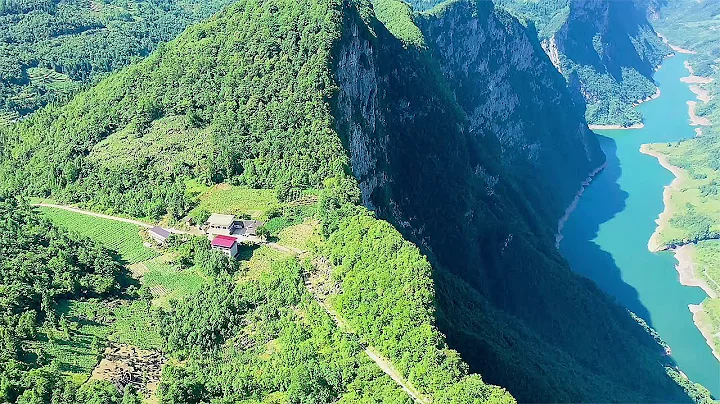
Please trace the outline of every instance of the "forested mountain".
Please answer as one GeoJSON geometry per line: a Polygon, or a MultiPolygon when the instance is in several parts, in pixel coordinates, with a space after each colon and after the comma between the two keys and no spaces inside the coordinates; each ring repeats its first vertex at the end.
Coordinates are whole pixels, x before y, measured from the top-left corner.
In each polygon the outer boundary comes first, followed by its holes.
{"type": "Polygon", "coordinates": [[[502,385],[518,400],[537,402],[691,402],[692,384],[679,376],[653,336],[589,281],[573,274],[554,246],[558,220],[588,174],[603,164],[604,158],[585,121],[583,105],[574,98],[535,35],[509,13],[483,0],[455,0],[418,17],[399,1],[282,0],[241,0],[203,23],[194,25],[144,60],[110,76],[62,106],[50,105],[11,127],[0,129],[0,191],[46,197],[137,217],[178,219],[194,205],[187,192],[187,180],[275,189],[281,201],[293,201],[309,189],[319,195],[315,213],[322,237],[315,261],[283,260],[255,278],[240,279],[229,264],[204,272],[211,284],[162,315],[164,349],[173,357],[159,392],[167,402],[241,401],[340,402],[403,402],[385,378],[366,375],[360,345],[333,330],[332,322],[305,291],[302,276],[320,262],[329,265],[333,308],[361,340],[379,349],[420,392],[438,402],[512,402],[502,385]]]}
{"type": "MultiPolygon", "coordinates": [[[[586,117],[589,124],[628,126],[642,122],[642,116],[632,108],[634,104],[655,94],[656,88],[652,80],[653,71],[670,52],[669,48],[660,40],[646,19],[644,4],[637,5],[636,1],[591,0],[553,0],[543,1],[521,0],[494,0],[496,5],[506,9],[537,34],[545,50],[558,70],[563,74],[577,102],[587,103],[586,117]]],[[[412,2],[418,11],[427,10],[443,1],[416,0],[412,2]]]]}
{"type": "Polygon", "coordinates": [[[86,84],[96,82],[110,72],[148,55],[160,43],[173,39],[190,24],[208,17],[232,1],[228,0],[197,1],[191,0],[88,1],[78,0],[2,0],[0,4],[0,126],[17,119],[48,103],[66,101],[86,84]]]}

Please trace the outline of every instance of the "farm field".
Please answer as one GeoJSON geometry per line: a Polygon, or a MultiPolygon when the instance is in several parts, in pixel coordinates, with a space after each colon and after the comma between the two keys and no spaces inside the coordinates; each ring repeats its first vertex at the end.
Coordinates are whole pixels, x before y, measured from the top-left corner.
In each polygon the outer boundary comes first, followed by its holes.
{"type": "Polygon", "coordinates": [[[41,350],[46,354],[49,361],[57,360],[61,372],[77,383],[82,383],[87,379],[98,362],[99,354],[107,341],[134,345],[146,349],[159,348],[161,343],[161,338],[149,312],[147,304],[142,300],[109,302],[92,299],[87,301],[59,301],[58,312],[66,325],[66,330],[61,326],[56,329],[44,328],[44,341],[34,343],[32,347],[36,352],[41,350]]]}
{"type": "Polygon", "coordinates": [[[276,196],[276,191],[271,189],[254,189],[234,186],[227,184],[219,184],[211,187],[203,186],[194,182],[187,185],[187,192],[192,196],[197,196],[199,204],[188,214],[192,217],[196,217],[200,212],[241,215],[245,214],[249,215],[254,219],[263,219],[267,212],[274,208],[280,207],[280,203],[276,196]]]}
{"type": "Polygon", "coordinates": [[[123,260],[128,264],[132,264],[158,257],[158,253],[149,248],[145,247],[139,233],[140,229],[132,224],[101,218],[86,215],[61,209],[40,207],[40,211],[55,224],[101,243],[107,248],[117,251],[121,254],[123,260]]]}
{"type": "Polygon", "coordinates": [[[192,295],[200,290],[206,279],[199,272],[192,268],[183,270],[178,269],[171,264],[169,256],[161,256],[135,265],[142,267],[144,272],[142,278],[142,283],[148,287],[154,297],[153,304],[162,307],[169,307],[170,299],[179,300],[186,296],[192,295]]]}

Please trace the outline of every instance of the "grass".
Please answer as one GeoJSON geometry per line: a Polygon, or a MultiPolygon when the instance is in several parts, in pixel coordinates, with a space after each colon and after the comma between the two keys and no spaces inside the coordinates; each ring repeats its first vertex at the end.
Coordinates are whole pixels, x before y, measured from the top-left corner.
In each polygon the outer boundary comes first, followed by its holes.
{"type": "Polygon", "coordinates": [[[247,214],[256,219],[263,219],[269,210],[279,207],[280,203],[276,196],[276,191],[271,189],[254,189],[243,187],[234,186],[227,184],[219,184],[212,187],[208,187],[204,188],[198,184],[191,183],[188,191],[195,192],[201,192],[198,197],[198,206],[193,209],[190,214],[192,216],[198,212],[203,210],[212,213],[230,214],[239,215],[247,214]]]}
{"type": "Polygon", "coordinates": [[[681,178],[678,189],[673,189],[671,193],[668,208],[672,212],[672,216],[667,226],[660,232],[658,241],[663,245],[684,244],[691,241],[703,240],[720,236],[720,166],[713,163],[720,155],[720,138],[714,135],[709,134],[705,136],[680,142],[657,144],[651,145],[651,149],[667,156],[670,163],[685,170],[686,175],[681,178]]]}
{"type": "Polygon", "coordinates": [[[260,274],[270,271],[272,268],[273,263],[281,261],[288,258],[288,256],[267,246],[261,246],[251,252],[247,258],[247,260],[242,262],[242,267],[244,274],[241,279],[257,279],[260,274]]]}
{"type": "Polygon", "coordinates": [[[137,346],[146,349],[160,348],[162,342],[156,325],[151,320],[146,303],[140,300],[107,302],[94,299],[86,301],[63,300],[58,303],[58,313],[67,317],[70,332],[66,335],[63,331],[56,329],[44,329],[45,341],[33,343],[31,348],[40,347],[46,352],[50,360],[57,360],[63,374],[77,383],[83,383],[89,376],[99,361],[98,348],[102,349],[101,345],[93,346],[93,339],[100,342],[109,341],[137,346]]]}
{"type": "Polygon", "coordinates": [[[105,247],[119,252],[123,260],[128,264],[144,261],[158,256],[157,252],[143,245],[143,240],[140,235],[140,228],[132,224],[91,216],[55,208],[40,207],[40,211],[55,224],[59,226],[101,243],[105,247]]]}
{"type": "Polygon", "coordinates": [[[321,238],[319,232],[319,221],[312,219],[307,219],[303,223],[285,228],[278,233],[278,244],[295,248],[307,251],[313,249],[311,248],[321,242],[321,238]]]}
{"type": "Polygon", "coordinates": [[[171,299],[179,300],[200,290],[206,279],[199,272],[192,268],[183,270],[178,269],[170,263],[171,258],[166,255],[142,263],[146,270],[142,279],[143,284],[149,287],[155,298],[152,304],[162,307],[169,308],[171,299]]]}

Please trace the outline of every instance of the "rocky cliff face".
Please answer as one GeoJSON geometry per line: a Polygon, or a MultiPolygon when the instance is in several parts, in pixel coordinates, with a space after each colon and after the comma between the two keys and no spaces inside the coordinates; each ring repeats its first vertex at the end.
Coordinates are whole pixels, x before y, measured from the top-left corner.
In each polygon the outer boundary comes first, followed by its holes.
{"type": "Polygon", "coordinates": [[[554,248],[553,234],[557,221],[589,172],[605,160],[583,117],[583,109],[572,99],[563,79],[532,33],[507,13],[494,8],[488,1],[462,1],[453,2],[411,21],[382,21],[395,27],[410,23],[420,26],[425,46],[415,47],[393,35],[373,15],[369,4],[345,15],[343,36],[336,50],[335,76],[339,90],[334,105],[337,129],[349,153],[354,176],[359,180],[364,204],[395,225],[409,239],[419,245],[432,261],[436,274],[438,324],[472,367],[490,382],[504,385],[521,401],[650,401],[667,397],[688,400],[658,364],[660,349],[628,315],[590,283],[575,276],[554,248]],[[647,376],[639,388],[616,369],[642,369],[647,376]],[[598,337],[621,340],[623,344],[595,343],[598,337]],[[553,377],[540,376],[538,368],[553,369],[553,377]]]}

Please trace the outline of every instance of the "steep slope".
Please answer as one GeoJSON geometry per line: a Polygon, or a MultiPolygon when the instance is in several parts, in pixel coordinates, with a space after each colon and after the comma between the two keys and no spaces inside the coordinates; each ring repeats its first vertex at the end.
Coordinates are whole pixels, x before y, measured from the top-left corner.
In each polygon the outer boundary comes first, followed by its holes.
{"type": "Polygon", "coordinates": [[[419,20],[425,46],[414,48],[406,36],[393,41],[391,32],[407,33],[407,13],[396,13],[383,21],[388,30],[371,22],[368,30],[359,22],[347,22],[336,68],[339,91],[336,114],[339,131],[349,150],[354,175],[359,179],[364,201],[426,251],[434,264],[440,326],[452,343],[487,380],[506,386],[521,401],[626,401],[689,400],[685,394],[666,374],[659,362],[663,351],[622,308],[613,303],[591,283],[575,276],[553,247],[552,229],[583,178],[604,160],[582,117],[582,109],[573,103],[560,77],[537,42],[516,20],[485,2],[458,1],[443,6],[419,20]],[[644,368],[642,382],[629,376],[644,368]]]}
{"type": "Polygon", "coordinates": [[[96,82],[110,72],[117,70],[140,58],[145,57],[160,43],[172,40],[189,25],[206,18],[232,2],[232,0],[218,0],[206,1],[188,0],[108,1],[100,2],[77,0],[14,0],[0,2],[0,126],[16,120],[49,103],[64,102],[86,85],[96,82]]]}
{"type": "MultiPolygon", "coordinates": [[[[537,40],[515,19],[484,1],[456,1],[414,22],[406,5],[388,2],[382,12],[364,2],[321,0],[244,0],[187,32],[145,60],[113,75],[63,107],[50,106],[17,125],[0,131],[0,188],[150,218],[183,216],[192,205],[185,192],[187,179],[276,189],[282,201],[294,200],[302,190],[318,191],[317,218],[321,223],[325,246],[318,251],[330,258],[338,308],[362,340],[379,347],[411,382],[438,402],[466,396],[466,401],[513,400],[503,390],[486,384],[463,361],[491,383],[500,383],[523,401],[690,401],[685,392],[665,373],[661,348],[631,317],[588,282],[573,275],[555,249],[553,238],[558,219],[587,174],[603,163],[603,157],[577,106],[537,40]],[[376,211],[374,215],[356,206],[360,202],[376,211]],[[389,220],[395,228],[375,219],[375,215],[389,220]],[[420,248],[405,242],[396,229],[420,248]]],[[[212,398],[249,397],[241,385],[213,382],[232,379],[232,368],[217,368],[218,379],[204,380],[202,367],[215,365],[199,355],[197,374],[212,398]]],[[[204,325],[222,328],[208,351],[217,352],[240,331],[208,319],[204,325]]],[[[300,287],[300,267],[292,262],[292,289],[300,287]]],[[[194,374],[179,376],[177,386],[196,386],[194,374]]],[[[221,292],[203,291],[206,297],[245,296],[221,292]]],[[[218,313],[233,319],[240,318],[234,309],[218,313]]],[[[205,308],[202,294],[192,303],[205,308]]],[[[301,303],[309,298],[305,292],[296,294],[301,303]]]]}
{"type": "MultiPolygon", "coordinates": [[[[657,92],[651,77],[653,72],[670,50],[658,37],[646,19],[643,5],[636,7],[634,1],[588,0],[556,0],[542,1],[518,0],[494,0],[495,4],[507,10],[533,29],[556,67],[565,77],[576,101],[587,103],[586,119],[589,123],[595,125],[615,125],[628,126],[642,122],[642,117],[631,107],[638,101],[652,96],[657,92]]],[[[444,3],[440,0],[416,0],[409,2],[419,11],[425,11],[444,3]]]]}

